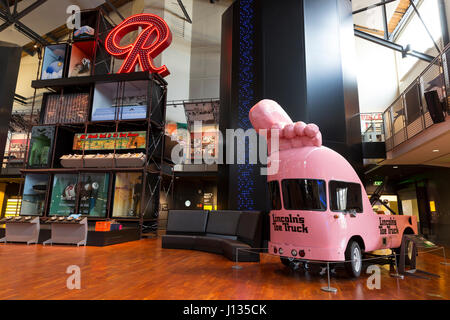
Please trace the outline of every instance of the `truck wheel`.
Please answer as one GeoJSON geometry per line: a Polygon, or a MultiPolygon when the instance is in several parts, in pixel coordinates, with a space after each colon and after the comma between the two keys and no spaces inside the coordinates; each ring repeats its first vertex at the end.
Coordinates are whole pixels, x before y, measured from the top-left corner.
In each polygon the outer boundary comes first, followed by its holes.
{"type": "Polygon", "coordinates": [[[288,258],[284,257],[280,257],[280,259],[283,265],[284,265],[288,267],[289,267],[292,260],[291,260],[288,258]]]}
{"type": "Polygon", "coordinates": [[[345,268],[347,272],[347,274],[351,277],[356,277],[356,278],[360,276],[362,269],[362,252],[360,247],[356,241],[350,241],[345,252],[345,260],[350,262],[345,262],[345,268]]]}
{"type": "MultiPolygon", "coordinates": [[[[405,265],[410,265],[411,263],[413,252],[414,245],[415,245],[413,241],[408,241],[406,245],[405,261],[405,265]]],[[[401,247],[397,247],[399,248],[392,249],[396,255],[397,263],[399,263],[400,259],[400,251],[401,247]]]]}

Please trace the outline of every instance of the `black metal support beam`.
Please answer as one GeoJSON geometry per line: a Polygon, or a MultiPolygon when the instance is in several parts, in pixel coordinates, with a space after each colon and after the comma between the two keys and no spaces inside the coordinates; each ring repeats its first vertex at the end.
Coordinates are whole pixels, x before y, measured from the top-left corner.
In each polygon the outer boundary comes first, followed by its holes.
{"type": "Polygon", "coordinates": [[[383,24],[384,32],[384,39],[387,40],[389,39],[389,31],[387,17],[386,4],[386,0],[383,0],[382,11],[383,24]]]}
{"type": "MultiPolygon", "coordinates": [[[[9,4],[6,7],[7,18],[6,22],[2,25],[0,27],[0,32],[4,30],[9,27],[9,26],[18,22],[22,18],[34,10],[47,1],[48,0],[37,0],[37,1],[33,3],[21,11],[17,12],[16,1],[13,14],[11,14],[9,4]]],[[[4,20],[6,19],[1,18],[4,20]]]]}
{"type": "Polygon", "coordinates": [[[123,16],[118,10],[109,0],[105,0],[105,1],[112,10],[123,20],[125,20],[125,18],[123,16]]]}
{"type": "Polygon", "coordinates": [[[438,4],[440,16],[441,25],[442,33],[442,38],[444,47],[445,47],[450,43],[449,28],[447,20],[447,11],[445,5],[445,0],[438,0],[438,4]]]}
{"type": "MultiPolygon", "coordinates": [[[[389,38],[390,41],[392,41],[397,38],[397,37],[399,33],[403,28],[406,23],[409,19],[414,10],[410,4],[405,13],[399,22],[394,30],[391,34],[389,38]]],[[[413,0],[415,5],[416,4],[417,4],[419,0],[413,0]]]]}
{"type": "Polygon", "coordinates": [[[412,50],[410,51],[405,48],[401,45],[395,43],[378,37],[372,35],[358,30],[354,30],[355,34],[355,36],[372,42],[383,46],[396,51],[401,52],[402,54],[411,56],[428,62],[432,62],[434,59],[434,57],[429,55],[412,50]]]}
{"type": "Polygon", "coordinates": [[[352,12],[353,15],[356,14],[366,11],[367,11],[374,8],[381,6],[385,6],[387,4],[398,0],[387,0],[379,3],[374,4],[367,7],[356,10],[352,12]]]}
{"type": "Polygon", "coordinates": [[[188,13],[187,12],[185,7],[181,0],[177,0],[178,3],[183,12],[184,15],[187,21],[188,22],[192,24],[192,21],[188,13]]]}

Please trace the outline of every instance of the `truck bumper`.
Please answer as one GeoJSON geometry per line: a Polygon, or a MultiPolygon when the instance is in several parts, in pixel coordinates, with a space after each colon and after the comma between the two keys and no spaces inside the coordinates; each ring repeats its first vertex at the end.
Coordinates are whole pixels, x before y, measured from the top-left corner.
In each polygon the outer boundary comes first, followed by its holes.
{"type": "Polygon", "coordinates": [[[345,261],[345,249],[337,248],[338,247],[326,248],[311,247],[301,246],[295,246],[287,244],[281,243],[269,242],[269,249],[268,253],[274,255],[302,260],[321,261],[345,261]]]}

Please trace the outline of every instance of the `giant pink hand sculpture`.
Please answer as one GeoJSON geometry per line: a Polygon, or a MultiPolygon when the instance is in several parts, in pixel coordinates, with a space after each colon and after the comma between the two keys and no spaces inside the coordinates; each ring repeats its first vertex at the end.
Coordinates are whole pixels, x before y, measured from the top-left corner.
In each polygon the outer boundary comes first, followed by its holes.
{"type": "Polygon", "coordinates": [[[249,117],[254,129],[259,132],[263,129],[267,129],[267,134],[268,154],[270,155],[273,151],[270,144],[271,130],[279,130],[279,151],[290,149],[306,146],[313,146],[320,147],[322,144],[322,136],[318,126],[314,124],[309,124],[307,125],[301,121],[294,123],[280,105],[276,101],[266,99],[259,102],[250,110],[249,117]]]}

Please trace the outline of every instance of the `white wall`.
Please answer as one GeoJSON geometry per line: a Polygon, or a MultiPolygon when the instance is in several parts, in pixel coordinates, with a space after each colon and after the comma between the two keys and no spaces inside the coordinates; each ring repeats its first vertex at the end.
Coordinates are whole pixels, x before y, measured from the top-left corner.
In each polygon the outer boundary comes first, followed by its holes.
{"type": "Polygon", "coordinates": [[[370,112],[381,112],[388,108],[399,95],[396,63],[394,51],[360,38],[356,38],[357,72],[359,100],[361,113],[370,112]]]}
{"type": "Polygon", "coordinates": [[[221,0],[212,5],[209,0],[195,0],[193,8],[193,23],[191,55],[190,94],[190,99],[218,98],[220,93],[220,66],[222,13],[232,4],[233,0],[221,0]]]}

